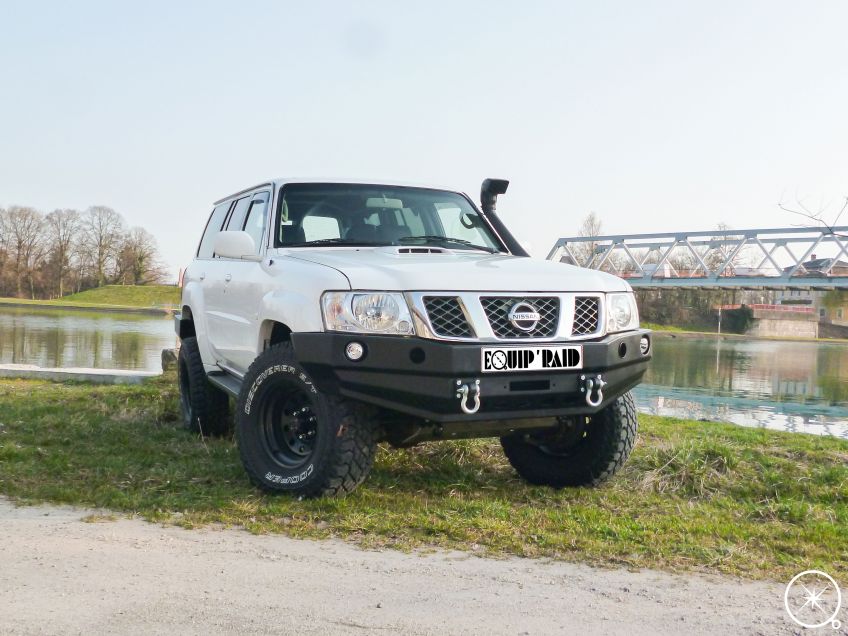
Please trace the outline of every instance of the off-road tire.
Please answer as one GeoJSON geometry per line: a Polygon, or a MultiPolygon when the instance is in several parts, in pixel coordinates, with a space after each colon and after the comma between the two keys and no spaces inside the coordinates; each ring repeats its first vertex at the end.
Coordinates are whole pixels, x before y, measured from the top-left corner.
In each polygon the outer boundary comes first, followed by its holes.
{"type": "Polygon", "coordinates": [[[243,465],[252,483],[267,492],[284,492],[303,497],[340,496],[353,491],[368,476],[376,453],[379,428],[367,409],[354,402],[320,392],[295,358],[291,343],[280,343],[269,348],[257,357],[245,376],[236,410],[236,436],[243,465]],[[308,448],[295,448],[299,443],[291,433],[291,427],[308,437],[308,448]],[[300,405],[291,416],[287,412],[292,403],[300,405]]]}
{"type": "Polygon", "coordinates": [[[181,410],[185,427],[192,432],[207,436],[224,436],[231,431],[231,420],[229,410],[229,399],[227,394],[209,383],[203,365],[196,337],[182,338],[178,359],[177,371],[179,382],[181,410]]]}
{"type": "Polygon", "coordinates": [[[597,486],[615,474],[626,462],[635,444],[638,426],[636,410],[632,395],[628,392],[597,413],[590,417],[581,438],[568,448],[558,452],[547,449],[540,438],[518,433],[502,437],[501,442],[504,452],[510,463],[522,477],[532,484],[550,486],[556,488],[580,486],[597,486]]]}

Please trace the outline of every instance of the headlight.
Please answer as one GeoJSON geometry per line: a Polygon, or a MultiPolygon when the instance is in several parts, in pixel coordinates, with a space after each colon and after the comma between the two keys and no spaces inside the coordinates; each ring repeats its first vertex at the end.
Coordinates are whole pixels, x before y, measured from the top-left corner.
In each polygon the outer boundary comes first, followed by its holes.
{"type": "Polygon", "coordinates": [[[325,327],[330,331],[402,335],[415,335],[408,306],[402,294],[387,292],[326,292],[322,297],[322,309],[325,327]]]}
{"type": "Polygon", "coordinates": [[[638,309],[637,308],[634,295],[631,293],[618,293],[614,294],[607,294],[607,303],[606,307],[607,323],[607,333],[612,333],[629,330],[638,329],[639,325],[638,309]]]}

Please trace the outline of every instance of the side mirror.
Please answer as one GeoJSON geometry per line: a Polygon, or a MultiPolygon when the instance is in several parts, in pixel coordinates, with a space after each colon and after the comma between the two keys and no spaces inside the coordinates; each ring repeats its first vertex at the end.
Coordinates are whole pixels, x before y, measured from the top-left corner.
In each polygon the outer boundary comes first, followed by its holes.
{"type": "Polygon", "coordinates": [[[215,238],[213,242],[213,252],[219,257],[250,260],[259,260],[259,257],[255,255],[256,247],[253,239],[247,232],[241,231],[221,231],[215,238]]]}

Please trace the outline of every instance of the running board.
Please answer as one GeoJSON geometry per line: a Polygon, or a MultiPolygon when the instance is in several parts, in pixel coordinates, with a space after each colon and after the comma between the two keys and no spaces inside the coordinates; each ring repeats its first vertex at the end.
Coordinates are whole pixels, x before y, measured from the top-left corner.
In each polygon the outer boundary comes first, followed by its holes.
{"type": "Polygon", "coordinates": [[[207,374],[208,381],[213,385],[222,390],[237,400],[241,390],[242,382],[236,377],[225,372],[220,373],[207,374]]]}

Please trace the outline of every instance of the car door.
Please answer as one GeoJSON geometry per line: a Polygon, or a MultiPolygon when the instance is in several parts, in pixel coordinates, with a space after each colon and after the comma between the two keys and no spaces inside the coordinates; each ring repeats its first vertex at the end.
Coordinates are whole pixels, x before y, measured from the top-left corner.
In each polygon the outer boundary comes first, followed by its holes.
{"type": "MultiPolygon", "coordinates": [[[[214,255],[205,267],[203,286],[205,306],[204,310],[211,351],[215,356],[215,363],[232,366],[232,352],[235,346],[235,337],[234,330],[238,325],[240,319],[235,311],[230,288],[237,260],[214,255]]],[[[242,230],[251,199],[251,195],[245,195],[234,202],[223,229],[227,231],[242,230]]]]}
{"type": "MultiPolygon", "coordinates": [[[[232,367],[239,372],[245,372],[256,357],[259,340],[259,311],[267,282],[268,260],[257,261],[232,261],[230,268],[231,277],[226,288],[236,327],[232,333],[232,343],[228,355],[232,367]]],[[[266,190],[252,195],[242,229],[250,235],[256,248],[254,255],[261,256],[265,254],[268,237],[268,203],[272,194],[266,190]]]]}
{"type": "MultiPolygon", "coordinates": [[[[207,313],[210,336],[214,343],[219,364],[243,374],[256,356],[256,348],[259,336],[258,315],[262,294],[263,264],[245,259],[216,257],[213,275],[208,277],[207,313]]],[[[262,191],[241,198],[236,201],[226,226],[227,232],[246,231],[253,237],[256,255],[263,254],[267,210],[270,192],[262,191]]]]}

